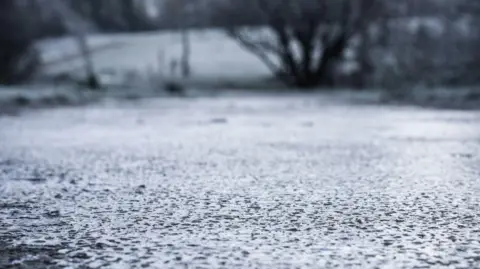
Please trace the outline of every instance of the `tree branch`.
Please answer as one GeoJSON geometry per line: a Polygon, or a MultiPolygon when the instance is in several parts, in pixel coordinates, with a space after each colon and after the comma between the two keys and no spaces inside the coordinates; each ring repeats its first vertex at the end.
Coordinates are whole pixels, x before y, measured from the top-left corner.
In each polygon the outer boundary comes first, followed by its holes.
{"type": "Polygon", "coordinates": [[[274,74],[281,80],[285,83],[289,85],[291,84],[291,81],[281,75],[284,70],[272,61],[269,56],[267,52],[275,53],[279,53],[278,49],[276,49],[271,45],[267,45],[267,42],[261,43],[257,42],[248,38],[241,33],[240,30],[231,30],[233,29],[227,31],[227,34],[243,47],[257,56],[270,70],[274,74]]]}

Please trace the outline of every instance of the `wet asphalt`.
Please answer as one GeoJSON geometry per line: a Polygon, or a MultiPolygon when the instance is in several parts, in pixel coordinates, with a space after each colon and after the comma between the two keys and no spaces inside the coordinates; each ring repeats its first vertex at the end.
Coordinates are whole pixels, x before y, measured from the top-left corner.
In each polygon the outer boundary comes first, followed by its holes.
{"type": "Polygon", "coordinates": [[[0,268],[337,268],[480,268],[480,112],[470,111],[436,110],[408,107],[350,104],[320,95],[283,95],[177,99],[169,98],[130,102],[111,102],[82,107],[32,111],[21,115],[0,117],[0,268]]]}

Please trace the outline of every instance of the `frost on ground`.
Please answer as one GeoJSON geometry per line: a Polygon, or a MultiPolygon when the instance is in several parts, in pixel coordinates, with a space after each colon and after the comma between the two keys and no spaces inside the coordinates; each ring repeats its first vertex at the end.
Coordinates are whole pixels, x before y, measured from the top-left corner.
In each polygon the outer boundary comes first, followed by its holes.
{"type": "Polygon", "coordinates": [[[9,116],[0,119],[0,268],[15,264],[30,268],[287,268],[480,268],[479,191],[480,114],[476,112],[437,111],[383,106],[349,105],[330,97],[284,95],[151,100],[132,103],[108,103],[91,106],[44,111],[15,118],[9,116]]]}
{"type": "Polygon", "coordinates": [[[380,99],[381,100],[387,103],[396,103],[411,104],[430,107],[457,109],[480,109],[480,87],[475,87],[452,88],[437,88],[431,89],[419,88],[407,90],[407,89],[392,91],[385,91],[380,99]]]}
{"type": "Polygon", "coordinates": [[[7,113],[15,113],[24,108],[38,108],[53,107],[71,105],[78,105],[90,102],[98,97],[96,94],[81,90],[76,89],[73,87],[59,87],[35,85],[25,85],[27,86],[7,87],[0,87],[0,115],[7,113]]]}

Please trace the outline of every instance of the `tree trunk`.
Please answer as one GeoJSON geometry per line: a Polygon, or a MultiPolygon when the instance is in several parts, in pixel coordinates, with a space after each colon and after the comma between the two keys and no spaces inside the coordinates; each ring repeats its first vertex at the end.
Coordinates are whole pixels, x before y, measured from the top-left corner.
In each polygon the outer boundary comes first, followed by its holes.
{"type": "Polygon", "coordinates": [[[335,73],[333,69],[336,63],[340,60],[343,55],[343,53],[347,46],[347,37],[344,35],[340,35],[339,37],[329,44],[325,44],[321,56],[316,62],[314,58],[314,51],[316,48],[314,44],[315,36],[313,33],[310,37],[300,41],[302,57],[299,65],[301,66],[300,70],[295,73],[291,73],[294,81],[294,85],[301,88],[309,88],[327,86],[334,86],[335,82],[334,77],[335,73]]]}
{"type": "Polygon", "coordinates": [[[84,33],[79,32],[76,35],[77,40],[82,56],[84,60],[86,75],[87,86],[91,89],[95,90],[100,88],[100,84],[96,75],[93,62],[92,56],[90,50],[88,46],[87,39],[84,33]]]}
{"type": "Polygon", "coordinates": [[[182,74],[184,78],[188,78],[189,77],[191,72],[190,63],[191,45],[188,30],[184,27],[182,30],[182,57],[181,62],[182,74]]]}

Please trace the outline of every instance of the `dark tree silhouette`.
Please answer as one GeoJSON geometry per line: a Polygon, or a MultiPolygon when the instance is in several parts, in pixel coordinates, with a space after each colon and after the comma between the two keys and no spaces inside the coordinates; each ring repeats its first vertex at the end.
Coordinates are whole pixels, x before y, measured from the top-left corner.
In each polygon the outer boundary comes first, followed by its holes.
{"type": "Polygon", "coordinates": [[[381,9],[380,0],[286,0],[282,1],[274,0],[242,0],[242,8],[238,9],[238,3],[229,3],[220,7],[225,17],[237,18],[241,16],[238,12],[248,13],[250,17],[254,17],[260,20],[256,26],[242,26],[229,24],[226,30],[228,35],[259,58],[284,82],[291,86],[306,88],[333,84],[334,66],[341,60],[353,37],[375,19],[381,9]]]}
{"type": "Polygon", "coordinates": [[[34,41],[30,31],[29,30],[23,17],[24,14],[21,12],[15,3],[15,0],[1,0],[0,5],[0,84],[13,84],[22,82],[32,76],[38,65],[38,59],[33,48],[34,41]]]}

